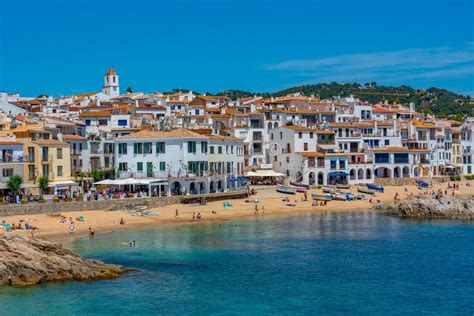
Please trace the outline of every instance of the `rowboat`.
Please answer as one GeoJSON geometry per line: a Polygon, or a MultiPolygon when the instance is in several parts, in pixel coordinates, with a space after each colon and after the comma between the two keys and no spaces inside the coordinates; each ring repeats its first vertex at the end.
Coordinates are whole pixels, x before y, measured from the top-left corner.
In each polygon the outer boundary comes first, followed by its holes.
{"type": "Polygon", "coordinates": [[[426,188],[430,187],[430,184],[426,182],[420,180],[416,180],[416,184],[420,187],[426,187],[426,188]]]}
{"type": "Polygon", "coordinates": [[[369,189],[377,191],[384,192],[384,188],[381,186],[377,186],[373,184],[366,184],[366,185],[369,189]]]}
{"type": "Polygon", "coordinates": [[[307,189],[309,189],[310,186],[299,182],[290,181],[290,185],[296,187],[301,187],[307,189]]]}
{"type": "Polygon", "coordinates": [[[334,194],[332,197],[333,200],[346,201],[347,201],[347,198],[345,194],[334,194]]]}
{"type": "Polygon", "coordinates": [[[324,201],[330,201],[332,198],[332,196],[316,194],[314,193],[312,194],[311,195],[311,196],[313,200],[324,201]]]}
{"type": "Polygon", "coordinates": [[[322,188],[322,190],[324,193],[328,193],[333,194],[336,192],[335,188],[325,186],[325,187],[322,188]]]}
{"type": "Polygon", "coordinates": [[[296,194],[296,190],[293,188],[286,186],[279,185],[276,187],[276,191],[280,193],[287,194],[292,194],[292,195],[296,194]]]}
{"type": "Polygon", "coordinates": [[[375,194],[375,191],[367,188],[357,188],[357,190],[358,192],[372,195],[375,194]]]}
{"type": "Polygon", "coordinates": [[[290,186],[286,186],[289,188],[294,190],[299,193],[307,193],[307,189],[303,187],[298,187],[291,185],[290,186]]]}
{"type": "Polygon", "coordinates": [[[339,189],[350,189],[350,185],[348,184],[336,184],[336,188],[339,189]]]}

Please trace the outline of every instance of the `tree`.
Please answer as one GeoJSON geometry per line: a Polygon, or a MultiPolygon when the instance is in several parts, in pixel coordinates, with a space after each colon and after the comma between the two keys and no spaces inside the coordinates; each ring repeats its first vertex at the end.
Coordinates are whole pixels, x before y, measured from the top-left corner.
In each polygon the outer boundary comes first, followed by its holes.
{"type": "Polygon", "coordinates": [[[132,89],[133,88],[129,86],[126,90],[126,93],[133,93],[132,89]]]}
{"type": "Polygon", "coordinates": [[[103,171],[95,168],[90,171],[90,176],[93,178],[94,182],[97,182],[101,180],[103,176],[103,171]]]}
{"type": "Polygon", "coordinates": [[[41,191],[41,195],[45,194],[44,193],[48,188],[49,184],[49,180],[48,176],[45,175],[38,178],[38,184],[41,191]]]}
{"type": "Polygon", "coordinates": [[[15,195],[19,190],[20,189],[22,184],[23,184],[23,179],[21,176],[17,175],[14,175],[8,178],[7,187],[11,190],[12,190],[15,195]]]}

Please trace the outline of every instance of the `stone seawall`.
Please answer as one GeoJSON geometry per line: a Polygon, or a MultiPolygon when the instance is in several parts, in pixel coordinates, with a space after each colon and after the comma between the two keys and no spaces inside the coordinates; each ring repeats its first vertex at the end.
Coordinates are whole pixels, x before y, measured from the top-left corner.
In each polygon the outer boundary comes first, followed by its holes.
{"type": "Polygon", "coordinates": [[[416,185],[416,181],[419,180],[427,182],[431,182],[435,184],[438,183],[447,182],[451,181],[449,177],[435,177],[431,178],[378,178],[374,179],[374,183],[375,185],[386,186],[393,186],[412,185],[416,185]]]}
{"type": "Polygon", "coordinates": [[[220,200],[240,198],[246,197],[246,191],[232,192],[209,194],[186,196],[157,197],[155,198],[137,198],[119,199],[95,201],[85,201],[59,202],[55,203],[50,201],[46,203],[12,204],[0,204],[0,216],[38,214],[44,214],[68,212],[79,211],[108,210],[130,210],[142,206],[149,208],[163,207],[163,206],[181,203],[191,203],[196,199],[200,197],[204,197],[209,200],[220,200]]]}

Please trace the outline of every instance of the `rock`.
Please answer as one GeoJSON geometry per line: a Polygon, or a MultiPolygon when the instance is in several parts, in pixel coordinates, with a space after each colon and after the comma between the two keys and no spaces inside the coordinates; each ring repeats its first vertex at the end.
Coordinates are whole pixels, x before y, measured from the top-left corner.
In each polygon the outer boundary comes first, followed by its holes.
{"type": "Polygon", "coordinates": [[[58,243],[54,243],[38,239],[31,239],[21,236],[11,236],[8,241],[4,236],[0,235],[0,285],[9,285],[17,287],[21,287],[33,285],[38,283],[54,281],[82,280],[93,280],[117,278],[122,274],[131,270],[118,265],[106,264],[98,260],[84,259],[79,255],[58,243]]]}
{"type": "Polygon", "coordinates": [[[449,219],[474,220],[474,197],[464,198],[447,196],[440,199],[435,199],[430,196],[421,196],[417,197],[412,197],[396,205],[377,205],[375,208],[381,210],[383,214],[391,216],[415,218],[428,218],[449,219]]]}

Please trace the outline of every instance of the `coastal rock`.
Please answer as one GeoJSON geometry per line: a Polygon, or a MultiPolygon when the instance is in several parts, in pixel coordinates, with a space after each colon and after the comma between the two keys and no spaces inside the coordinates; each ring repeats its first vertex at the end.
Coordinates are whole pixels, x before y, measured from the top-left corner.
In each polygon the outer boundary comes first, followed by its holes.
{"type": "Polygon", "coordinates": [[[38,239],[31,239],[20,236],[12,236],[8,239],[0,235],[0,285],[9,285],[17,287],[22,287],[44,282],[57,281],[79,280],[79,281],[117,278],[122,274],[130,270],[118,265],[106,264],[98,260],[84,259],[79,255],[58,243],[54,243],[38,239]]]}
{"type": "Polygon", "coordinates": [[[412,197],[396,205],[378,205],[376,208],[382,211],[385,215],[401,217],[418,218],[458,219],[465,220],[474,220],[474,197],[466,198],[452,197],[448,196],[440,199],[435,199],[430,196],[419,196],[417,197],[412,197]]]}

